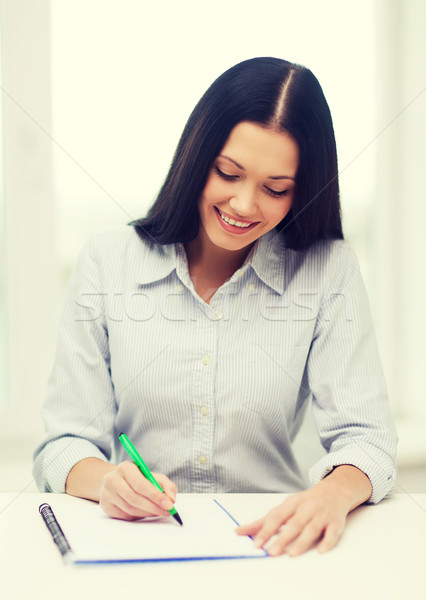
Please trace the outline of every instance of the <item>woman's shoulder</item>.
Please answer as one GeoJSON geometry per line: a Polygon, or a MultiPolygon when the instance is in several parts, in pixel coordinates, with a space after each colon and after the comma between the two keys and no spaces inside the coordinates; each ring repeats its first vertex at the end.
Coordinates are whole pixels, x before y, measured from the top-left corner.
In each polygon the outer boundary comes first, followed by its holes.
{"type": "Polygon", "coordinates": [[[307,267],[315,266],[320,269],[340,268],[355,267],[358,263],[357,255],[350,243],[342,239],[328,239],[318,241],[305,250],[292,250],[287,248],[285,251],[287,260],[291,260],[300,264],[304,264],[307,267]]]}
{"type": "Polygon", "coordinates": [[[359,286],[362,279],[359,260],[355,251],[349,242],[345,240],[324,240],[316,245],[313,251],[319,263],[323,267],[322,272],[324,281],[330,293],[336,290],[341,290],[355,285],[355,287],[359,286]]]}
{"type": "Polygon", "coordinates": [[[359,261],[356,253],[350,243],[345,240],[338,239],[330,240],[318,241],[307,249],[297,251],[286,249],[286,266],[289,277],[319,289],[326,289],[330,286],[343,287],[354,278],[359,277],[359,261]]]}
{"type": "Polygon", "coordinates": [[[90,236],[85,246],[86,249],[102,257],[117,258],[134,253],[140,256],[160,256],[168,253],[168,247],[160,245],[153,239],[149,237],[143,238],[138,235],[135,229],[132,225],[119,225],[95,233],[90,236]]]}
{"type": "Polygon", "coordinates": [[[91,234],[87,241],[86,246],[100,249],[113,247],[115,249],[126,247],[138,241],[142,244],[142,240],[138,236],[133,226],[127,225],[119,225],[117,226],[113,226],[91,234]]]}
{"type": "Polygon", "coordinates": [[[95,233],[90,236],[83,248],[77,261],[77,266],[85,272],[97,272],[105,283],[114,284],[124,283],[128,281],[140,281],[151,280],[156,273],[160,273],[166,270],[170,271],[176,260],[175,248],[159,244],[149,237],[142,239],[131,224],[109,228],[95,233]]]}
{"type": "Polygon", "coordinates": [[[330,239],[326,240],[322,240],[314,244],[309,250],[312,254],[320,260],[349,264],[358,261],[357,256],[355,251],[349,242],[343,239],[330,239]]]}

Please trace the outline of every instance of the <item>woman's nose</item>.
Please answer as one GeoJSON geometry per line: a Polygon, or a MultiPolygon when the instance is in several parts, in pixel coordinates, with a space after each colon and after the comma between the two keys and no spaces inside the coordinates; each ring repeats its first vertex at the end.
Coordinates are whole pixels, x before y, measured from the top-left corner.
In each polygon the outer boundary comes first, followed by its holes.
{"type": "Polygon", "coordinates": [[[229,203],[230,206],[236,214],[242,217],[248,218],[256,213],[257,209],[256,191],[253,188],[245,187],[239,190],[230,198],[229,203]]]}

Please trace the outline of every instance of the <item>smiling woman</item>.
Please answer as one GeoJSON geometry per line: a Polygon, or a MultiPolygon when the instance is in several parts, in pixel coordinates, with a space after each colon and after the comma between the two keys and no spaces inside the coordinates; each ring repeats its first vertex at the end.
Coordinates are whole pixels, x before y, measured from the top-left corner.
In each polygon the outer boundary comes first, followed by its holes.
{"type": "Polygon", "coordinates": [[[164,184],[147,217],[98,235],[84,248],[72,276],[60,330],[57,359],[50,380],[44,410],[47,434],[35,452],[34,474],[41,488],[96,500],[110,517],[128,519],[167,515],[176,498],[177,489],[190,492],[292,492],[296,493],[262,518],[237,530],[240,534],[252,535],[257,546],[268,544],[277,533],[269,554],[301,554],[320,539],[320,551],[331,549],[341,536],[348,512],[366,500],[375,503],[391,493],[395,480],[395,435],[369,311],[357,259],[342,235],[335,141],[331,115],[319,82],[308,68],[276,58],[264,57],[243,61],[221,75],[198,102],[185,127],[164,184]],[[309,490],[292,447],[310,400],[319,436],[327,454],[312,466],[309,490]],[[131,438],[168,497],[156,490],[125,457],[115,433],[122,431],[131,438]],[[124,309],[128,299],[143,298],[150,306],[149,318],[133,319],[124,309]],[[114,444],[118,464],[109,463],[114,444]],[[119,298],[120,305],[111,315],[111,303],[119,298]]]}

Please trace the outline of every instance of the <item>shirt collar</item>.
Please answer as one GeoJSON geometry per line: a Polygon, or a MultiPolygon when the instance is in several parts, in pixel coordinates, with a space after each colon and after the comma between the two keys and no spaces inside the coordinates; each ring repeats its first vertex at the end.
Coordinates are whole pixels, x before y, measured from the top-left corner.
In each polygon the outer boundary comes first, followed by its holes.
{"type": "Polygon", "coordinates": [[[245,262],[253,269],[259,279],[279,294],[282,295],[284,291],[284,269],[285,247],[285,241],[282,234],[278,232],[274,229],[261,237],[256,243],[249,254],[245,262]]]}
{"type": "Polygon", "coordinates": [[[138,269],[137,280],[139,284],[150,284],[164,279],[176,268],[177,262],[177,257],[175,244],[161,245],[153,241],[151,242],[146,242],[147,246],[145,252],[141,253],[141,261],[138,269]]]}
{"type": "MultiPolygon", "coordinates": [[[[246,259],[241,269],[252,268],[258,278],[281,296],[284,291],[284,267],[285,243],[282,235],[274,229],[257,240],[246,259]]],[[[141,284],[150,284],[166,278],[172,271],[177,270],[181,263],[186,261],[183,245],[179,244],[160,245],[153,242],[144,254],[145,259],[140,266],[137,280],[141,284]]],[[[236,277],[237,273],[231,278],[231,282],[236,277]]]]}

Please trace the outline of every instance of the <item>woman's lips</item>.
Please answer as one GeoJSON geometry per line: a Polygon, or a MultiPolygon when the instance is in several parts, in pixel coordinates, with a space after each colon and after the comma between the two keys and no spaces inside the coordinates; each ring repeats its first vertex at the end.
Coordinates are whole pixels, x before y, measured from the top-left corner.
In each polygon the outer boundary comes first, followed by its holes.
{"type": "Polygon", "coordinates": [[[239,220],[235,219],[230,215],[221,211],[215,206],[214,208],[215,210],[216,216],[222,228],[231,233],[238,234],[243,234],[247,232],[252,230],[259,222],[255,222],[238,219],[239,220]],[[222,216],[229,220],[232,220],[236,223],[234,224],[229,223],[222,218],[222,216]],[[241,225],[237,225],[238,222],[241,225]]]}

